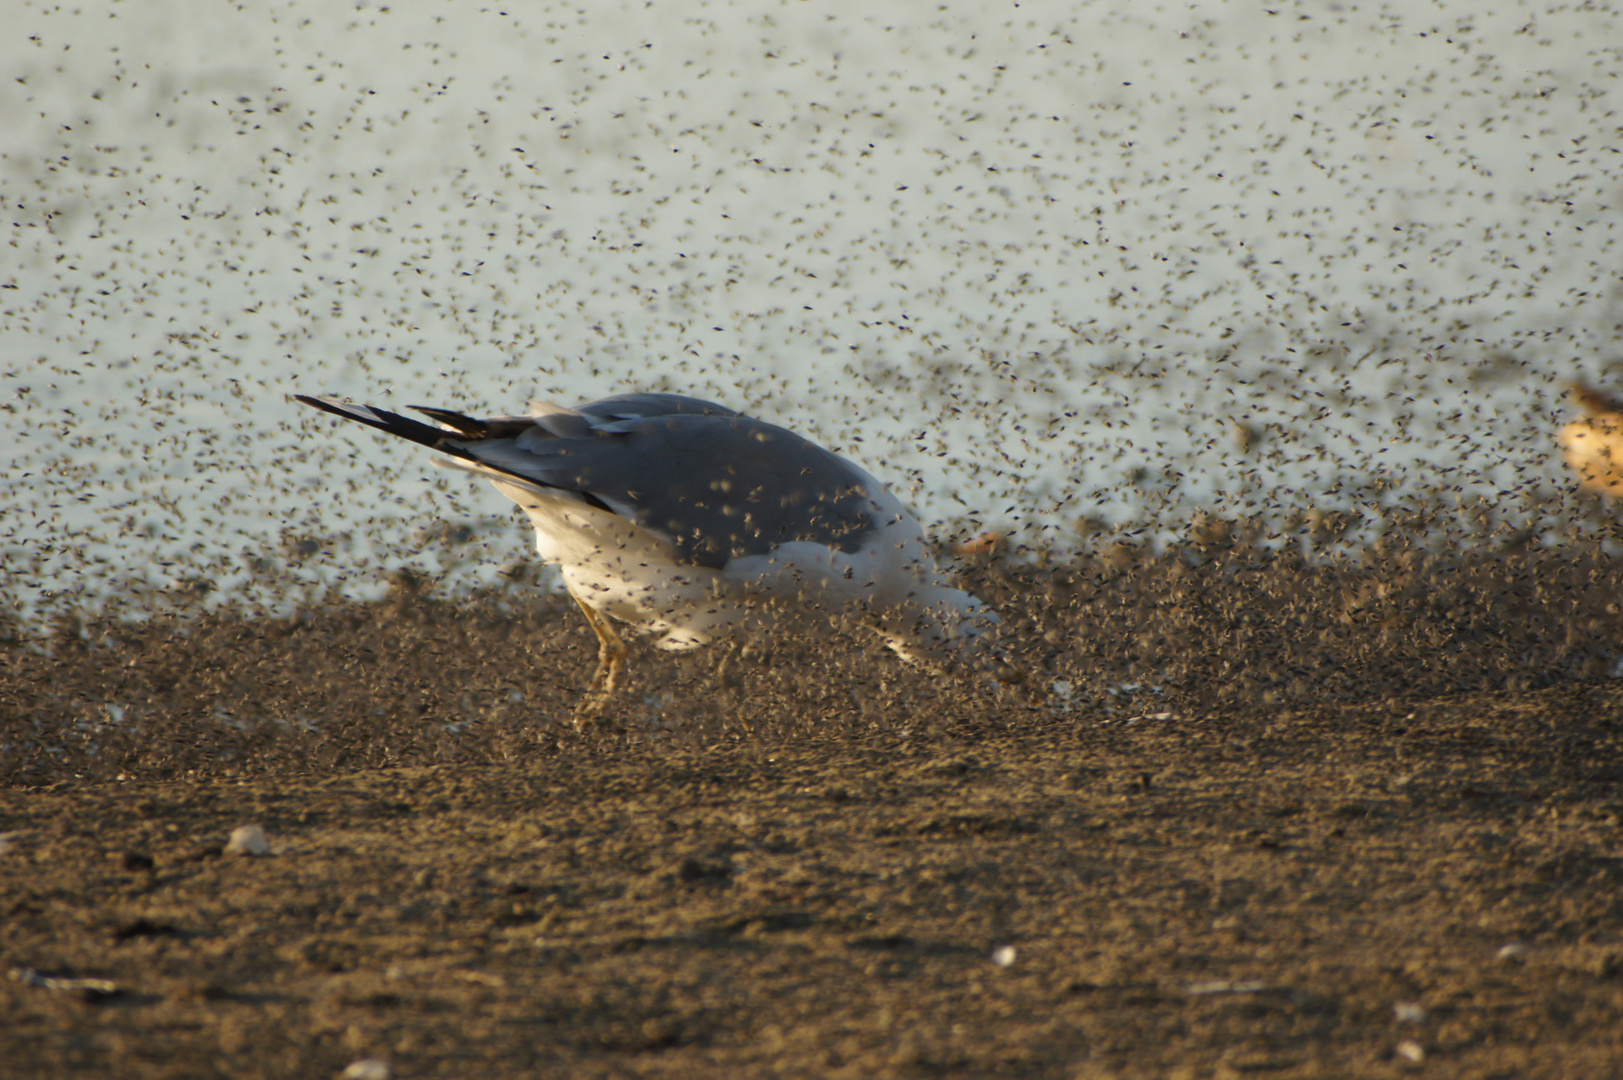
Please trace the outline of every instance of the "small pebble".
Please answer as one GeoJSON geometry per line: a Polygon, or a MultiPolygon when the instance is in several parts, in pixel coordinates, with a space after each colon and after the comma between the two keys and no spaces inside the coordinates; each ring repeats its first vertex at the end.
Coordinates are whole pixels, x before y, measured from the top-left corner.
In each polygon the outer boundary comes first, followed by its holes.
{"type": "Polygon", "coordinates": [[[1495,956],[1499,962],[1506,963],[1522,960],[1531,950],[1527,945],[1520,943],[1509,943],[1500,948],[1495,956]]]}
{"type": "Polygon", "coordinates": [[[392,1070],[387,1062],[379,1059],[362,1059],[350,1063],[341,1074],[341,1080],[392,1080],[392,1070]]]}
{"type": "Polygon", "coordinates": [[[227,855],[266,856],[273,853],[261,826],[256,825],[247,825],[237,828],[232,832],[224,851],[227,855]]]}
{"type": "Polygon", "coordinates": [[[1017,953],[1013,946],[1003,945],[994,949],[991,955],[992,962],[997,966],[1006,968],[1012,965],[1015,961],[1017,953]]]}
{"type": "Polygon", "coordinates": [[[1234,981],[1230,980],[1214,980],[1190,984],[1186,988],[1189,994],[1199,996],[1225,994],[1247,994],[1267,992],[1274,989],[1273,985],[1259,980],[1234,981]]]}
{"type": "Polygon", "coordinates": [[[1395,1004],[1394,1009],[1395,1018],[1398,1022],[1409,1023],[1419,1023],[1424,1021],[1428,1015],[1425,1007],[1421,1004],[1409,1002],[1395,1004]]]}
{"type": "Polygon", "coordinates": [[[1411,1062],[1418,1063],[1424,1061],[1426,1054],[1424,1048],[1418,1043],[1412,1040],[1404,1040],[1396,1046],[1396,1053],[1403,1058],[1411,1062]]]}

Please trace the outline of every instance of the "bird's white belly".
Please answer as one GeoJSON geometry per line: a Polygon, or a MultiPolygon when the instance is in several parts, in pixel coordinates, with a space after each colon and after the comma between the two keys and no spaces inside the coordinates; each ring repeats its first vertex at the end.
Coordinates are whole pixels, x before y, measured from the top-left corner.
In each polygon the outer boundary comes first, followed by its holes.
{"type": "Polygon", "coordinates": [[[779,622],[785,610],[798,610],[869,626],[887,639],[895,650],[910,660],[931,660],[956,637],[963,614],[982,605],[941,581],[917,523],[903,512],[879,505],[881,525],[856,552],[843,552],[822,544],[800,541],[781,544],[767,553],[731,559],[721,570],[679,563],[671,543],[611,512],[541,489],[495,480],[495,487],[525,510],[535,529],[540,558],[558,564],[570,593],[600,613],[656,634],[656,646],[673,652],[698,647],[725,635],[746,620],[766,626],[779,622]]]}
{"type": "Polygon", "coordinates": [[[576,598],[610,617],[659,635],[656,645],[671,651],[698,647],[725,633],[741,617],[736,600],[715,569],[677,564],[671,544],[608,511],[565,498],[545,495],[520,486],[496,482],[496,486],[526,512],[535,530],[538,556],[559,565],[567,588],[576,598]]]}

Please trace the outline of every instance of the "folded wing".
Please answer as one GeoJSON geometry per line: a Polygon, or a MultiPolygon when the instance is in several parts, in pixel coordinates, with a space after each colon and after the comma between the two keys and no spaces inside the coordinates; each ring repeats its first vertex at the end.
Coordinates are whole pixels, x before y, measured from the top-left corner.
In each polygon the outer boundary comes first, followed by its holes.
{"type": "Polygon", "coordinates": [[[533,416],[480,419],[441,409],[417,408],[444,427],[435,427],[386,410],[302,395],[302,402],[394,434],[464,461],[613,513],[668,541],[682,562],[718,570],[732,558],[765,554],[786,542],[809,541],[851,554],[883,523],[871,477],[847,461],[784,428],[747,417],[708,402],[671,394],[624,394],[569,409],[537,404],[533,416]]]}

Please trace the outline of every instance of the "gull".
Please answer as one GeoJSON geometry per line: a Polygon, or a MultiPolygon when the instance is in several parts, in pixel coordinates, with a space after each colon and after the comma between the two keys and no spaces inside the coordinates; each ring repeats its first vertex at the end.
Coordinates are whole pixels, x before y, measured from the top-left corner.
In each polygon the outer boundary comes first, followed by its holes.
{"type": "Polygon", "coordinates": [[[574,720],[579,730],[603,709],[619,688],[628,652],[612,621],[652,634],[658,648],[682,652],[710,643],[750,622],[772,627],[792,608],[819,613],[867,627],[907,662],[943,671],[970,660],[1004,683],[1024,681],[986,642],[1000,618],[975,596],[951,586],[937,568],[921,526],[889,490],[861,467],[788,430],[707,401],[673,393],[618,394],[572,408],[531,401],[527,415],[476,418],[446,409],[412,406],[438,427],[387,410],[326,397],[295,395],[297,401],[440,451],[439,464],[485,477],[529,516],[541,559],[558,564],[565,585],[599,640],[598,665],[574,720]]]}
{"type": "Polygon", "coordinates": [[[1557,435],[1568,465],[1578,476],[1581,487],[1612,497],[1623,497],[1623,403],[1583,384],[1573,383],[1570,389],[1572,398],[1586,413],[1585,417],[1565,425],[1557,435]]]}

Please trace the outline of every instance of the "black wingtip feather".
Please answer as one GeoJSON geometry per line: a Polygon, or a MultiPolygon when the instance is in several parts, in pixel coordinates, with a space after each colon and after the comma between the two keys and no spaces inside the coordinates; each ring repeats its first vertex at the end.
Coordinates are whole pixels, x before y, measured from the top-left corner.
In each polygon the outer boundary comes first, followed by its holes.
{"type": "Polygon", "coordinates": [[[344,418],[358,422],[457,457],[473,458],[466,450],[455,442],[456,437],[453,433],[377,407],[350,404],[326,398],[295,394],[294,398],[299,402],[344,418]]]}
{"type": "Polygon", "coordinates": [[[469,438],[485,438],[491,436],[491,426],[488,421],[472,417],[450,410],[433,407],[412,405],[408,408],[421,413],[469,438]]]}

